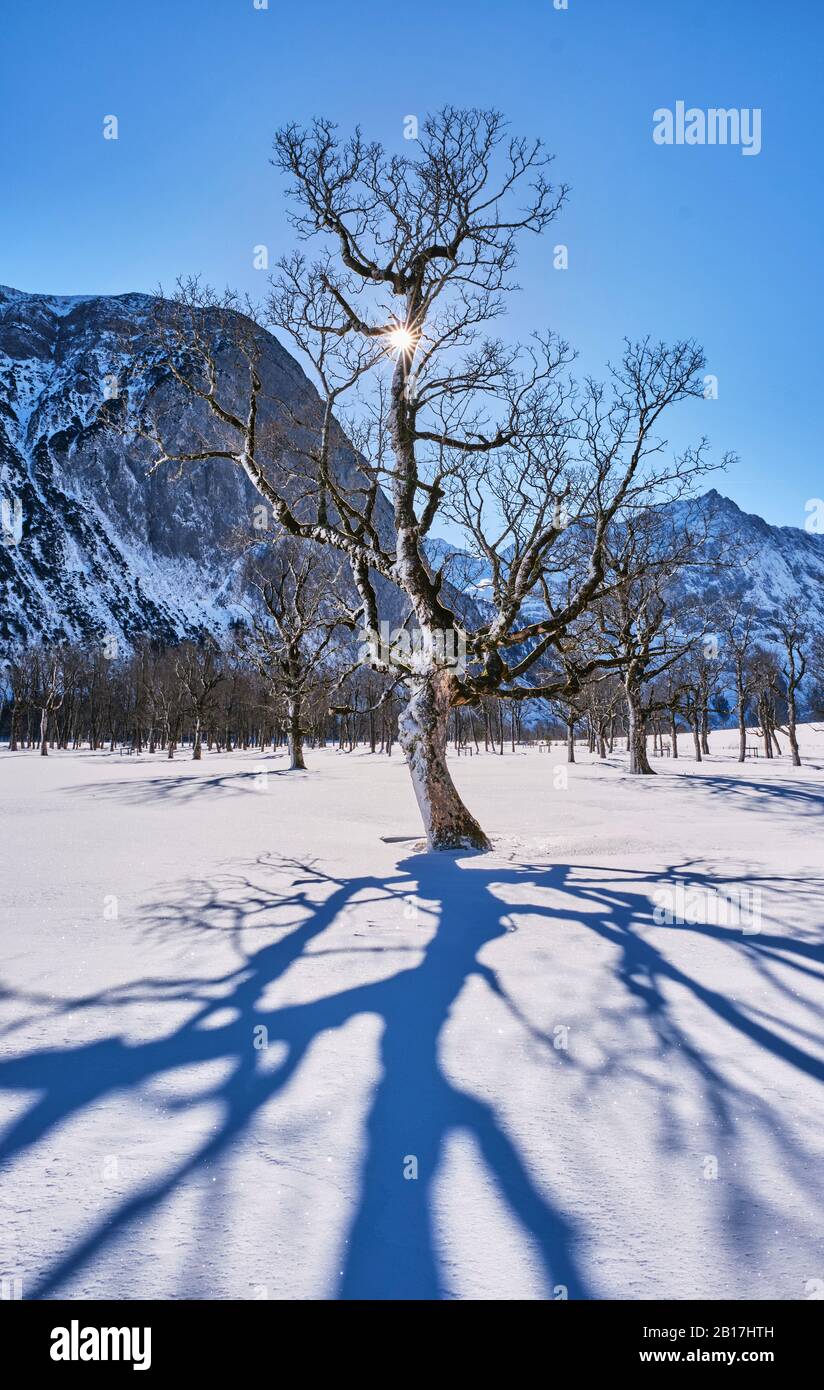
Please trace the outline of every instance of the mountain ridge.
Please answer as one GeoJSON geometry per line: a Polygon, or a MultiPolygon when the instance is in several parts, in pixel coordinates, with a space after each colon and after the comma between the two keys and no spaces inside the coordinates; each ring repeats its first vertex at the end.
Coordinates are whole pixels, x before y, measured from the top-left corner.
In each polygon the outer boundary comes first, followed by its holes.
{"type": "MultiPolygon", "coordinates": [[[[168,642],[205,630],[223,631],[243,610],[239,572],[245,552],[237,537],[256,539],[251,520],[261,500],[241,471],[222,461],[189,467],[178,480],[162,469],[150,474],[148,444],[117,437],[105,423],[106,382],[119,381],[131,358],[123,343],[138,337],[153,297],[130,291],[120,295],[39,295],[0,285],[0,498],[4,499],[4,544],[0,544],[0,641],[89,637],[111,632],[129,642],[144,633],[168,642]],[[13,535],[18,514],[23,533],[13,535]]],[[[795,595],[807,606],[811,620],[824,624],[824,537],[800,528],[773,525],[713,488],[698,500],[729,563],[723,578],[704,585],[704,592],[745,588],[765,626],[776,603],[795,595]]],[[[318,399],[303,369],[276,337],[262,331],[264,371],[269,397],[302,408],[318,399]]],[[[456,586],[475,599],[483,598],[485,563],[442,537],[426,542],[432,560],[460,554],[456,586]]],[[[150,393],[173,388],[168,384],[132,379],[124,410],[139,410],[150,393]]],[[[357,456],[341,430],[336,445],[336,466],[344,478],[357,473],[357,456]]],[[[181,439],[196,421],[190,401],[174,397],[181,439]]]]}

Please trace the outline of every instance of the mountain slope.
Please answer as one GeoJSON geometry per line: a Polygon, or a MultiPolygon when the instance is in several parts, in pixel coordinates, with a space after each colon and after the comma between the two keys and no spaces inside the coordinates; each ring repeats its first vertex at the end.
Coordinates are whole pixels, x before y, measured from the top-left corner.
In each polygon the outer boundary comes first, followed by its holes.
{"type": "MultiPolygon", "coordinates": [[[[706,552],[720,556],[723,568],[711,575],[700,567],[685,573],[678,582],[681,591],[702,596],[708,605],[715,598],[741,592],[756,614],[758,637],[767,640],[773,617],[791,597],[800,601],[813,630],[824,626],[824,536],[800,528],[771,526],[759,516],[743,512],[734,502],[713,489],[693,501],[672,504],[706,526],[706,552]]],[[[443,539],[434,538],[427,542],[427,551],[434,565],[443,566],[451,582],[483,603],[491,572],[487,560],[470,555],[443,539]]],[[[535,619],[543,614],[543,605],[537,597],[526,600],[523,616],[535,619]]]]}
{"type": "MultiPolygon", "coordinates": [[[[190,467],[177,479],[168,467],[149,476],[150,445],[122,437],[107,424],[107,396],[129,376],[127,413],[137,414],[146,396],[163,390],[178,422],[174,447],[198,424],[190,399],[173,383],[135,377],[130,365],[143,344],[150,299],[142,295],[57,297],[0,289],[0,496],[4,503],[0,569],[0,639],[76,637],[113,633],[129,640],[143,632],[168,640],[205,628],[220,630],[237,614],[240,595],[238,571],[245,540],[262,539],[253,522],[261,500],[240,470],[221,460],[190,467]]],[[[316,394],[299,365],[271,335],[263,333],[261,370],[270,413],[277,416],[279,400],[298,413],[311,406],[316,394]]],[[[353,477],[357,458],[341,433],[335,461],[340,478],[353,477]]]]}

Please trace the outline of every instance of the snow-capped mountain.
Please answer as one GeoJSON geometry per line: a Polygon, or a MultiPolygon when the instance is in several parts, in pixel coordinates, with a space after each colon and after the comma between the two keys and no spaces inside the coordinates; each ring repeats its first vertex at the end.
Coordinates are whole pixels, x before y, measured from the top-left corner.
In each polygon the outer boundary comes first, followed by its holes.
{"type": "Polygon", "coordinates": [[[733,592],[742,594],[759,618],[764,631],[768,630],[773,616],[791,599],[798,600],[807,615],[812,628],[819,628],[824,622],[824,535],[801,528],[770,525],[758,515],[745,513],[729,498],[712,489],[696,502],[687,505],[703,510],[707,526],[707,547],[720,557],[723,568],[710,580],[697,571],[685,581],[685,586],[706,594],[707,599],[733,592]]]}
{"type": "MultiPolygon", "coordinates": [[[[203,629],[218,631],[239,613],[242,538],[261,539],[253,524],[260,498],[239,470],[222,461],[189,467],[177,478],[169,467],[149,474],[150,446],[107,424],[108,397],[127,380],[120,409],[137,414],[149,392],[164,391],[177,419],[177,441],[182,445],[198,422],[187,395],[172,382],[133,372],[151,300],[143,295],[59,297],[0,289],[0,639],[115,634],[128,640],[143,632],[167,640],[203,629]]],[[[704,585],[709,595],[744,588],[768,630],[769,616],[791,594],[802,600],[814,624],[824,624],[824,537],[798,528],[774,527],[712,490],[701,499],[711,537],[720,542],[727,568],[712,580],[692,576],[691,586],[704,585]]],[[[300,366],[273,336],[263,333],[262,373],[270,410],[276,415],[281,401],[296,415],[304,415],[314,399],[314,389],[300,366]]],[[[427,542],[434,566],[448,558],[446,578],[482,608],[489,577],[487,565],[441,539],[427,542]]],[[[358,458],[341,431],[335,462],[342,481],[354,477],[358,458]]],[[[400,600],[387,597],[389,617],[400,600]]]]}
{"type": "MultiPolygon", "coordinates": [[[[0,290],[0,639],[76,637],[113,633],[128,640],[143,632],[167,640],[203,629],[220,630],[238,613],[238,573],[245,540],[260,539],[260,498],[240,471],[223,460],[188,467],[179,478],[168,466],[149,475],[151,445],[110,422],[111,396],[115,392],[118,411],[138,415],[147,394],[162,391],[178,423],[172,445],[180,445],[198,421],[187,393],[168,379],[136,374],[133,365],[143,346],[151,300],[143,295],[58,297],[0,290]]],[[[271,335],[261,332],[264,395],[261,413],[279,414],[279,401],[304,418],[315,394],[301,367],[271,335]]],[[[353,475],[357,458],[341,432],[335,463],[342,481],[353,475]]]]}
{"type": "MultiPolygon", "coordinates": [[[[772,526],[757,515],[744,513],[735,502],[713,489],[691,502],[670,503],[689,514],[695,529],[704,531],[706,552],[721,559],[721,569],[710,572],[699,567],[684,574],[677,585],[684,592],[700,595],[707,604],[731,594],[741,594],[757,616],[757,628],[762,639],[768,641],[775,616],[790,598],[799,601],[812,629],[824,627],[824,536],[801,528],[772,526]]],[[[491,584],[488,561],[467,553],[445,539],[433,538],[427,542],[427,550],[433,565],[442,566],[450,581],[482,604],[491,584]]],[[[537,597],[528,599],[524,606],[524,619],[542,617],[543,605],[537,597]]]]}

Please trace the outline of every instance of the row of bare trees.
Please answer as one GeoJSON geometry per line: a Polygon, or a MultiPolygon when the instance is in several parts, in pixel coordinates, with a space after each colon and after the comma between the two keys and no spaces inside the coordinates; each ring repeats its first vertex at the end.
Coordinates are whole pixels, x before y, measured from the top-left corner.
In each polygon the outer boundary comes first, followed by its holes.
{"type": "Polygon", "coordinates": [[[329,713],[329,695],[335,684],[336,671],[315,669],[311,688],[302,687],[298,710],[291,678],[272,668],[262,675],[257,661],[250,661],[246,637],[234,641],[224,650],[206,636],[167,649],[146,641],[116,660],[105,656],[97,643],[30,646],[10,653],[0,672],[0,724],[10,751],[35,747],[45,756],[51,748],[126,748],[135,752],[165,750],[170,760],[184,744],[199,761],[204,746],[218,750],[287,745],[295,768],[303,766],[302,740],[348,739],[347,725],[329,713]]]}
{"type": "Polygon", "coordinates": [[[586,728],[591,750],[603,757],[613,748],[616,724],[626,732],[630,772],[652,776],[648,744],[663,751],[665,733],[668,755],[679,758],[679,733],[690,735],[694,757],[699,762],[710,752],[709,731],[735,722],[738,730],[738,760],[743,763],[751,750],[747,730],[755,727],[767,759],[782,752],[777,733],[784,734],[794,766],[802,765],[797,732],[800,706],[811,719],[824,719],[824,643],[818,634],[811,634],[797,604],[789,602],[782,612],[759,616],[740,598],[732,597],[705,608],[699,624],[695,600],[669,605],[662,600],[633,607],[621,593],[597,619],[598,634],[609,653],[619,658],[617,674],[587,682],[575,696],[557,700],[557,708],[567,727],[571,761],[574,757],[575,729],[586,728]]]}
{"type": "MultiPolygon", "coordinates": [[[[94,641],[13,648],[0,665],[0,738],[10,752],[76,749],[164,753],[170,760],[183,748],[196,761],[207,751],[287,749],[290,769],[305,769],[304,748],[332,744],[347,752],[363,747],[374,753],[391,754],[398,741],[399,700],[386,679],[361,666],[353,668],[329,656],[327,625],[310,631],[307,645],[297,646],[291,633],[280,647],[276,639],[277,628],[255,624],[222,647],[205,635],[168,648],[145,640],[119,657],[105,656],[105,647],[94,641]]],[[[489,696],[475,709],[455,709],[448,734],[457,752],[498,752],[557,734],[557,720],[546,710],[525,724],[523,706],[512,707],[489,696]]]]}
{"type": "MultiPolygon", "coordinates": [[[[311,548],[287,542],[274,561],[250,572],[257,605],[222,645],[205,635],[166,648],[147,640],[117,659],[107,643],[34,645],[10,651],[0,675],[0,727],[10,750],[82,747],[174,752],[185,744],[198,761],[204,745],[217,751],[286,745],[291,769],[304,769],[304,742],[390,753],[397,738],[401,702],[394,682],[355,654],[350,637],[345,598],[314,565],[311,548]]],[[[784,733],[793,762],[800,766],[797,726],[800,698],[811,718],[824,718],[824,642],[808,633],[795,604],[759,623],[742,598],[718,601],[699,624],[694,599],[669,604],[661,596],[661,571],[655,573],[656,603],[617,590],[577,633],[584,648],[565,656],[571,665],[592,659],[591,642],[617,662],[614,671],[592,673],[571,696],[513,703],[490,695],[452,709],[446,731],[457,752],[503,751],[527,743],[566,738],[568,761],[575,761],[576,738],[586,738],[590,751],[603,758],[625,743],[633,773],[652,774],[648,748],[679,758],[679,735],[689,735],[696,760],[708,755],[710,728],[738,723],[740,762],[746,759],[748,728],[757,726],[767,759],[782,751],[777,734],[784,733]]]]}

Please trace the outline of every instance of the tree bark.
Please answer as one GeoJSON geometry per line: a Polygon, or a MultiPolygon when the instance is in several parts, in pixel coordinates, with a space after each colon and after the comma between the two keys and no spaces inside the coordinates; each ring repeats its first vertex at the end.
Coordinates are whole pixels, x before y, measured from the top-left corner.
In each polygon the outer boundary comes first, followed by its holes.
{"type": "Polygon", "coordinates": [[[702,762],[702,751],[700,733],[700,715],[696,712],[693,717],[692,722],[692,727],[695,755],[697,762],[702,762]]]}
{"type": "Polygon", "coordinates": [[[747,737],[746,722],[746,702],[742,691],[739,689],[738,693],[737,706],[739,737],[739,746],[738,761],[743,764],[746,759],[746,741],[747,737]]]}
{"type": "Polygon", "coordinates": [[[709,729],[709,717],[707,704],[702,707],[701,716],[701,744],[702,754],[706,755],[710,755],[710,748],[708,739],[709,729]]]}
{"type": "Polygon", "coordinates": [[[445,671],[436,671],[414,679],[410,698],[399,719],[400,741],[406,757],[425,830],[428,849],[435,850],[466,849],[490,849],[490,844],[479,824],[464,805],[451,778],[446,761],[446,745],[451,689],[455,678],[445,671]]]}
{"type": "Polygon", "coordinates": [[[301,702],[297,697],[288,701],[288,722],[287,739],[290,762],[290,770],[306,770],[303,752],[303,731],[301,727],[301,702]]]}
{"type": "Polygon", "coordinates": [[[637,689],[631,684],[627,684],[625,688],[628,719],[628,728],[629,770],[631,775],[656,775],[651,766],[648,758],[643,714],[637,689]]]}
{"type": "Polygon", "coordinates": [[[769,759],[773,758],[771,735],[769,724],[769,715],[766,702],[763,695],[759,702],[759,711],[761,722],[765,756],[769,759]]]}

